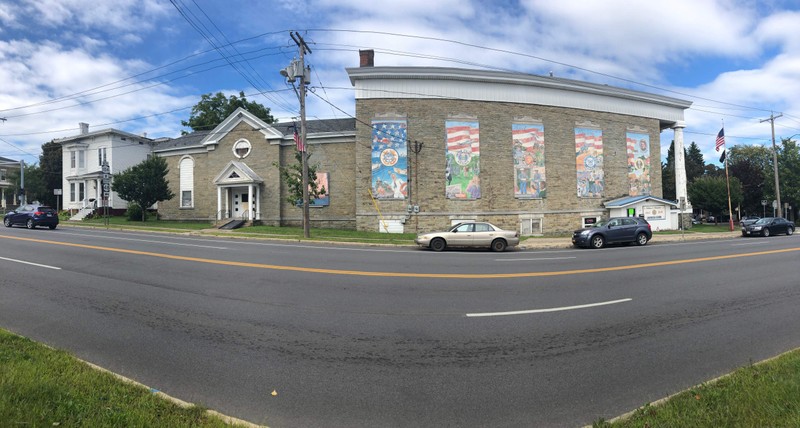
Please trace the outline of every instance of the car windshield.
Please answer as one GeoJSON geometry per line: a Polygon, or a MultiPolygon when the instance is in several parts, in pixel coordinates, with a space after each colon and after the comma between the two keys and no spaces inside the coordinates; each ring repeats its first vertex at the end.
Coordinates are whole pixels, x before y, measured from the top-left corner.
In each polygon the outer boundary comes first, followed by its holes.
{"type": "Polygon", "coordinates": [[[603,220],[598,222],[592,226],[589,227],[603,227],[607,225],[608,224],[608,220],[603,220]]]}
{"type": "Polygon", "coordinates": [[[763,224],[770,223],[772,220],[772,218],[767,217],[765,218],[760,219],[754,224],[763,224]]]}

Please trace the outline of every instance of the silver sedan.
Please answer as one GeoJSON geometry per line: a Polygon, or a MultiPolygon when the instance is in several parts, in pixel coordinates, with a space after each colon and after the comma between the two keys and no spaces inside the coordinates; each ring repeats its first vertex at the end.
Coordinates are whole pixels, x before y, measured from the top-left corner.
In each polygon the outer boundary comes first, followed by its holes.
{"type": "Polygon", "coordinates": [[[520,240],[518,231],[507,231],[487,222],[465,222],[454,225],[446,231],[426,233],[418,235],[415,240],[418,245],[429,248],[435,251],[442,251],[448,247],[463,247],[490,248],[494,251],[501,252],[508,247],[518,246],[520,240]]]}

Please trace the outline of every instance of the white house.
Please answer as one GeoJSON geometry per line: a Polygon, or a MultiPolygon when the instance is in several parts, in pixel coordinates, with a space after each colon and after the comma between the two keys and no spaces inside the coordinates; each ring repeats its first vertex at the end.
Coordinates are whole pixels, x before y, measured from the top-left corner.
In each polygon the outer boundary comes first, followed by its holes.
{"type": "Polygon", "coordinates": [[[609,217],[633,217],[637,216],[642,217],[650,223],[653,231],[668,230],[679,230],[679,226],[680,208],[676,202],[649,195],[640,195],[642,196],[623,197],[604,203],[604,205],[609,211],[609,217]]]}
{"type": "Polygon", "coordinates": [[[4,209],[12,205],[18,205],[19,201],[14,199],[16,199],[14,190],[15,188],[9,177],[9,173],[13,170],[20,170],[20,162],[8,158],[0,157],[0,208],[4,209]]]}
{"type": "MultiPolygon", "coordinates": [[[[80,135],[54,140],[62,145],[62,153],[63,167],[62,180],[64,203],[64,209],[88,212],[103,205],[103,174],[102,167],[105,162],[109,167],[109,174],[118,173],[143,161],[151,154],[155,141],[146,137],[110,128],[89,132],[89,124],[80,123],[80,135]]],[[[113,210],[123,210],[127,208],[127,201],[123,200],[114,192],[110,192],[107,206],[113,210]]]]}

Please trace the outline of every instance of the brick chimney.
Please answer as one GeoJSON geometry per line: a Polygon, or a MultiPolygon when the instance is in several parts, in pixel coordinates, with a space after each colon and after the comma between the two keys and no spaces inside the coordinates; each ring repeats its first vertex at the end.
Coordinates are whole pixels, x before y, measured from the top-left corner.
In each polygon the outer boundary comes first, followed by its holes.
{"type": "Polygon", "coordinates": [[[80,134],[83,135],[88,134],[89,130],[89,124],[87,123],[80,122],[79,124],[80,130],[80,134]]]}
{"type": "Polygon", "coordinates": [[[370,49],[368,50],[359,50],[360,60],[360,67],[374,67],[374,50],[370,49]]]}

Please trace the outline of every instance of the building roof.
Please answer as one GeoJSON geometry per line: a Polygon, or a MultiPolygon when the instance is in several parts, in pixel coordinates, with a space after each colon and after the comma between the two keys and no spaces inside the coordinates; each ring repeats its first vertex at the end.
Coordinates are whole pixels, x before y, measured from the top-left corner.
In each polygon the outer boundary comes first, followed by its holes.
{"type": "Polygon", "coordinates": [[[19,161],[3,157],[0,157],[0,165],[5,166],[15,166],[13,165],[5,165],[8,164],[14,164],[19,165],[19,161]]]}
{"type": "Polygon", "coordinates": [[[141,140],[152,143],[155,140],[141,135],[138,135],[124,131],[110,128],[100,130],[72,136],[54,139],[54,142],[64,144],[107,134],[114,134],[133,139],[141,140]]]}
{"type": "Polygon", "coordinates": [[[677,202],[660,198],[650,195],[642,195],[638,196],[632,196],[624,197],[612,200],[604,203],[605,208],[622,208],[634,205],[640,202],[650,200],[662,203],[668,205],[676,207],[678,206],[677,202]]]}

